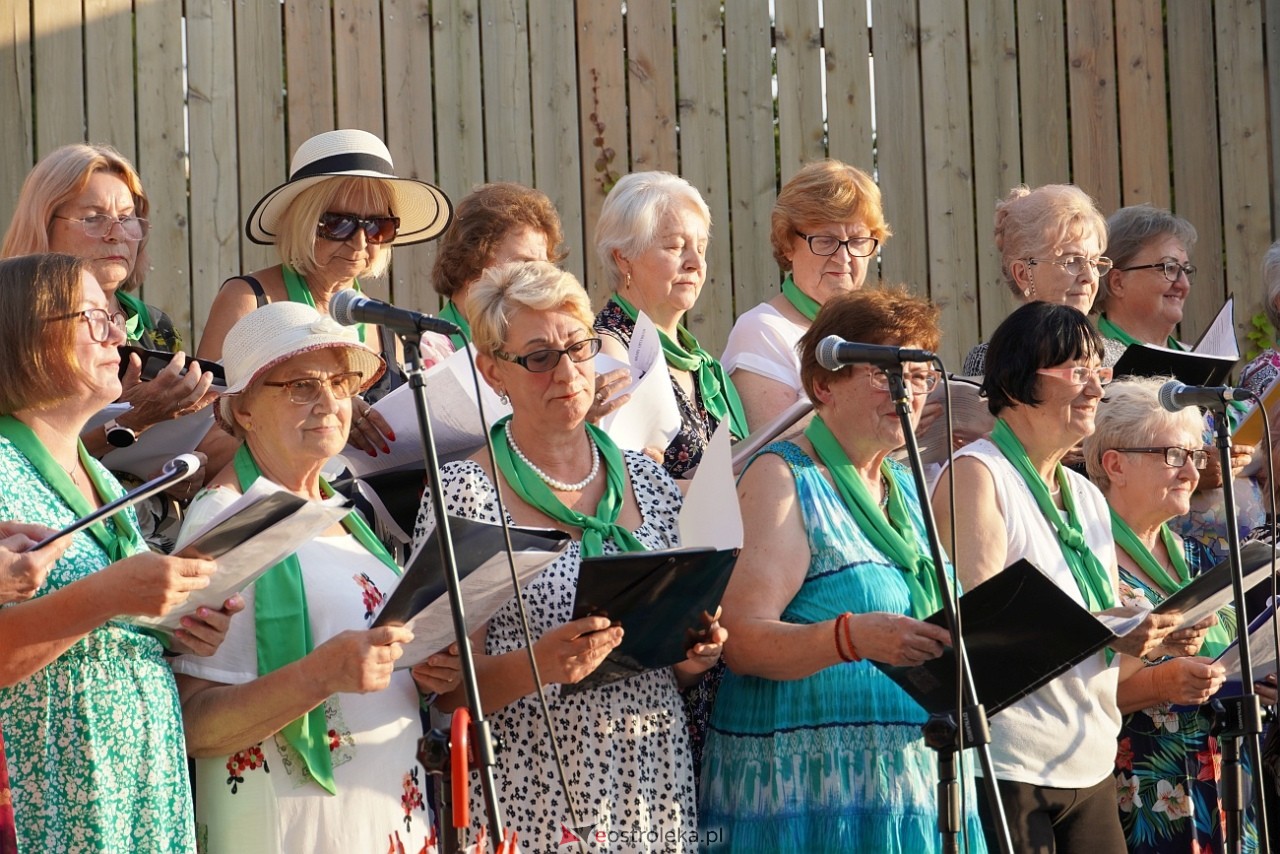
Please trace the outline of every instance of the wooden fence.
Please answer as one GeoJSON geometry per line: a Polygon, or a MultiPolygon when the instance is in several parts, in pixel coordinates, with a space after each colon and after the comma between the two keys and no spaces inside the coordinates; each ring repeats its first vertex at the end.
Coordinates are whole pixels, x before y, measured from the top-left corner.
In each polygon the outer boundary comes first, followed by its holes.
{"type": "MultiPolygon", "coordinates": [[[[567,263],[600,298],[591,231],[608,185],[627,170],[668,169],[698,185],[714,213],[709,282],[689,322],[712,351],[719,350],[736,315],[777,291],[779,278],[768,247],[767,220],[778,186],[803,163],[829,155],[876,172],[895,234],[880,254],[880,274],[928,293],[944,307],[945,353],[953,361],[1010,310],[990,232],[993,203],[1013,184],[1075,181],[1097,197],[1104,212],[1136,201],[1171,206],[1201,230],[1193,259],[1200,267],[1183,335],[1195,337],[1229,291],[1238,295],[1240,326],[1261,306],[1260,261],[1275,231],[1274,170],[1280,138],[1280,55],[1280,0],[628,0],[576,0],[0,0],[0,211],[10,210],[24,174],[39,156],[67,141],[108,141],[136,161],[153,202],[152,264],[144,295],[197,334],[220,281],[273,261],[272,251],[243,240],[242,220],[261,193],[285,179],[292,149],[316,131],[359,126],[386,138],[400,173],[436,181],[455,199],[483,180],[518,180],[546,190],[562,212],[571,252],[567,263]]],[[[412,306],[433,307],[430,245],[397,249],[392,275],[373,292],[412,306]]]]}

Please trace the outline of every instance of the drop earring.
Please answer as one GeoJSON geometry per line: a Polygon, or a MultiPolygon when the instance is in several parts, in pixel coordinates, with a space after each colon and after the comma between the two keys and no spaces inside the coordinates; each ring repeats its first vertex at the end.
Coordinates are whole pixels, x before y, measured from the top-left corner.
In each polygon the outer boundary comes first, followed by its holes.
{"type": "Polygon", "coordinates": [[[509,406],[509,398],[505,390],[498,393],[500,403],[504,406],[509,406]]]}

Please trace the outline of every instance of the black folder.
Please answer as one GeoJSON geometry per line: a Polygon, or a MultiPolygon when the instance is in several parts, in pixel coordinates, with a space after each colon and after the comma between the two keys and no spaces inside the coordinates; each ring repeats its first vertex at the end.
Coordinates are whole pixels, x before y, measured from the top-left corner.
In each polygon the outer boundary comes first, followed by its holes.
{"type": "Polygon", "coordinates": [[[1149,377],[1172,376],[1185,385],[1222,385],[1237,362],[1238,358],[1185,351],[1179,351],[1150,344],[1133,344],[1128,346],[1113,368],[1116,377],[1130,376],[1149,377]]]}
{"type": "Polygon", "coordinates": [[[616,554],[584,559],[581,564],[573,613],[574,619],[595,615],[605,616],[624,628],[623,640],[592,673],[578,683],[562,685],[562,694],[571,694],[684,661],[693,634],[703,628],[702,612],[716,613],[738,556],[738,551],[703,548],[616,554]]]}
{"type": "Polygon", "coordinates": [[[183,546],[176,556],[194,558],[216,559],[288,518],[307,504],[307,500],[283,490],[266,495],[222,521],[183,546]]]}

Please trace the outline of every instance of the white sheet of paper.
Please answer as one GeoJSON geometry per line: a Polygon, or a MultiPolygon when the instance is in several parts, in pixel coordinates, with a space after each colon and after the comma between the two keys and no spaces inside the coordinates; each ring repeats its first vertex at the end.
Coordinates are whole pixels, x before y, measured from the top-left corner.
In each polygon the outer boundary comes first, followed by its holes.
{"type": "Polygon", "coordinates": [[[682,548],[738,549],[743,546],[743,528],[740,509],[735,486],[729,426],[726,419],[720,423],[704,451],[700,462],[688,487],[679,517],[680,544],[682,548]]]}
{"type": "MultiPolygon", "coordinates": [[[[1252,671],[1254,680],[1261,681],[1271,674],[1277,672],[1277,665],[1275,641],[1275,624],[1276,616],[1273,609],[1271,618],[1249,633],[1249,645],[1252,671]]],[[[1241,671],[1238,645],[1234,642],[1215,660],[1226,668],[1226,681],[1240,681],[1241,671]]]]}
{"type": "MultiPolygon", "coordinates": [[[[129,447],[112,450],[101,460],[108,470],[128,473],[144,480],[154,477],[165,464],[178,455],[193,452],[214,425],[213,407],[217,402],[198,411],[175,419],[156,423],[142,432],[135,443],[129,447]]],[[[87,423],[86,428],[98,427],[114,418],[118,418],[131,408],[128,403],[113,403],[96,413],[87,423]]]]}
{"type": "Polygon", "coordinates": [[[657,329],[645,314],[639,313],[628,351],[628,363],[622,363],[607,356],[597,355],[594,363],[598,374],[624,366],[631,371],[632,384],[618,394],[631,393],[628,403],[601,419],[600,426],[620,448],[638,450],[650,447],[665,449],[680,430],[680,416],[657,329]]]}
{"type": "Polygon", "coordinates": [[[1234,297],[1230,297],[1226,301],[1211,324],[1202,335],[1193,352],[1210,355],[1231,357],[1238,359],[1240,355],[1234,320],[1234,297]]]}

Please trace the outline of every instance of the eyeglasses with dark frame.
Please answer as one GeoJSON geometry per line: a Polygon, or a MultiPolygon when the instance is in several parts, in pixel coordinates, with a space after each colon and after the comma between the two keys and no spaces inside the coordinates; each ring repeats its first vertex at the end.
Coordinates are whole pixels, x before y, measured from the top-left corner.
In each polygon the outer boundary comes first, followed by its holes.
{"type": "Polygon", "coordinates": [[[284,388],[291,402],[297,405],[310,405],[316,403],[320,398],[323,390],[326,386],[336,400],[348,399],[357,393],[363,381],[363,373],[355,371],[335,373],[327,377],[306,377],[283,381],[263,381],[262,386],[284,388]]]}
{"type": "Polygon", "coordinates": [[[395,216],[383,216],[361,217],[353,213],[341,212],[324,212],[320,217],[317,227],[317,237],[334,242],[344,242],[352,237],[358,228],[363,230],[368,244],[382,244],[392,242],[397,235],[401,219],[395,216]]]}
{"type": "Polygon", "coordinates": [[[581,340],[563,349],[550,348],[537,350],[522,356],[513,355],[499,350],[494,351],[494,357],[507,361],[516,363],[529,372],[537,373],[548,372],[555,369],[563,356],[568,356],[572,362],[579,363],[594,357],[601,349],[601,340],[598,336],[581,340]]]}
{"type": "Polygon", "coordinates": [[[107,343],[110,339],[111,325],[123,332],[126,328],[127,318],[122,312],[109,312],[105,309],[99,308],[94,308],[52,317],[45,319],[49,322],[69,320],[81,318],[86,322],[91,340],[97,343],[107,343]]]}
{"type": "Polygon", "coordinates": [[[1065,367],[1037,369],[1037,374],[1050,376],[1070,382],[1077,386],[1084,386],[1092,379],[1096,378],[1100,386],[1105,386],[1112,381],[1114,374],[1114,369],[1110,367],[1065,366],[1065,367]]]}
{"type": "Polygon", "coordinates": [[[835,255],[842,246],[848,251],[851,257],[868,257],[874,253],[878,245],[878,239],[873,237],[853,237],[843,240],[831,235],[809,235],[796,230],[795,233],[806,241],[811,252],[816,256],[827,257],[835,255]]]}
{"type": "MultiPolygon", "coordinates": [[[[913,393],[926,394],[932,391],[941,379],[939,371],[926,369],[917,371],[907,372],[903,374],[904,383],[910,388],[913,393]]],[[[871,388],[882,391],[891,391],[888,374],[881,368],[871,367],[869,376],[871,388]]]]}
{"type": "Polygon", "coordinates": [[[54,218],[79,224],[88,238],[102,238],[107,236],[115,226],[119,225],[122,236],[129,241],[139,241],[145,237],[149,230],[149,220],[132,215],[117,217],[105,214],[94,214],[81,218],[76,218],[54,215],[54,218]]]}
{"type": "Polygon", "coordinates": [[[1080,255],[1069,256],[1069,257],[1054,259],[1034,258],[1034,257],[1023,259],[1030,267],[1046,263],[1061,267],[1068,275],[1079,276],[1088,268],[1092,268],[1099,277],[1108,273],[1114,267],[1114,262],[1110,258],[1103,256],[1093,259],[1080,255]]]}
{"type": "Polygon", "coordinates": [[[1161,269],[1164,277],[1168,282],[1173,283],[1177,282],[1179,275],[1185,275],[1189,281],[1197,272],[1196,266],[1189,263],[1184,264],[1174,260],[1165,260],[1160,262],[1133,266],[1124,268],[1116,268],[1123,272],[1150,269],[1161,269]]]}
{"type": "Polygon", "coordinates": [[[1166,447],[1146,447],[1116,448],[1112,449],[1120,452],[1150,454],[1163,454],[1165,464],[1172,468],[1182,468],[1189,457],[1197,470],[1204,470],[1207,466],[1209,458],[1209,452],[1205,449],[1187,449],[1175,446],[1166,447]]]}

